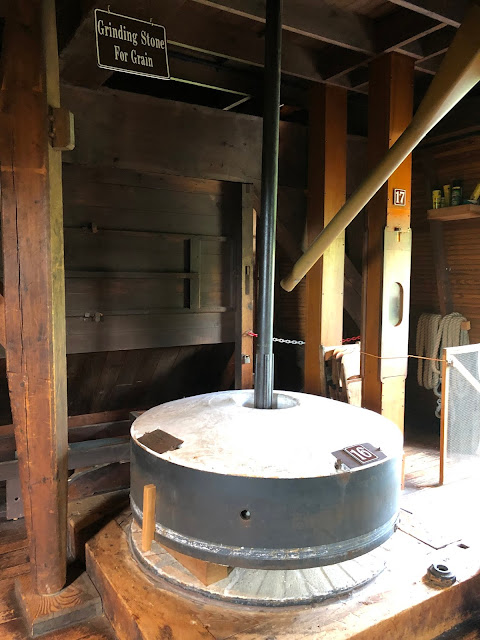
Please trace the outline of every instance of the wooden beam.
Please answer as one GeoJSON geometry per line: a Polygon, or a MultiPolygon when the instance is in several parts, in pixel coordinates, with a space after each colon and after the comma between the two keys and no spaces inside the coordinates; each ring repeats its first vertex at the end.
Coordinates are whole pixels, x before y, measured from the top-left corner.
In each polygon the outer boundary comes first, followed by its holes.
{"type": "Polygon", "coordinates": [[[358,327],[360,330],[361,326],[361,310],[362,288],[362,277],[346,254],[345,256],[345,267],[344,290],[344,308],[358,327]]]}
{"type": "Polygon", "coordinates": [[[444,24],[424,15],[415,14],[405,9],[399,9],[399,10],[384,17],[375,23],[376,35],[376,50],[378,53],[396,50],[440,29],[445,28],[444,24]]]}
{"type": "Polygon", "coordinates": [[[191,557],[162,545],[165,550],[193,575],[205,585],[208,586],[226,578],[232,572],[233,568],[228,566],[221,565],[191,557]]]}
{"type": "Polygon", "coordinates": [[[432,75],[436,74],[443,60],[445,53],[439,53],[438,55],[429,58],[425,60],[418,61],[415,65],[415,70],[423,72],[432,75]]]}
{"type": "Polygon", "coordinates": [[[241,185],[242,193],[241,201],[242,207],[240,237],[240,252],[237,269],[239,270],[237,281],[237,309],[235,345],[235,389],[253,389],[253,372],[254,350],[253,337],[248,335],[248,332],[253,330],[254,322],[254,277],[255,273],[254,246],[254,219],[255,213],[253,205],[253,185],[249,184],[241,185]]]}
{"type": "Polygon", "coordinates": [[[436,0],[389,0],[391,3],[407,9],[413,12],[423,15],[441,22],[458,28],[462,21],[469,3],[468,0],[436,0]]]}
{"type": "MultiPolygon", "coordinates": [[[[409,156],[392,175],[388,181],[372,199],[367,207],[367,234],[365,246],[362,339],[362,346],[365,353],[362,357],[362,406],[387,416],[402,429],[404,420],[404,391],[408,344],[410,229],[411,185],[411,156],[409,156]],[[404,205],[394,205],[393,189],[405,189],[404,205]],[[401,318],[389,318],[390,304],[401,306],[401,318]],[[400,283],[402,289],[395,288],[395,283],[400,283]],[[390,288],[389,281],[394,283],[390,288]]],[[[374,167],[406,128],[412,118],[414,59],[392,52],[381,57],[371,63],[369,103],[369,137],[368,141],[369,165],[374,167]]]]}
{"type": "MultiPolygon", "coordinates": [[[[325,4],[309,0],[304,0],[300,3],[285,3],[283,11],[283,29],[292,33],[357,51],[366,52],[373,52],[373,22],[367,18],[350,12],[341,11],[325,4]]],[[[193,0],[196,2],[229,13],[263,23],[265,22],[265,0],[193,0]]]]}
{"type": "Polygon", "coordinates": [[[9,144],[3,140],[0,150],[2,189],[2,220],[7,351],[7,371],[29,538],[33,586],[39,594],[58,592],[65,584],[66,566],[67,446],[67,417],[62,189],[61,153],[50,146],[48,126],[49,107],[60,107],[54,0],[23,0],[9,5],[3,40],[4,72],[1,100],[1,110],[8,128],[9,144]]]}
{"type": "MultiPolygon", "coordinates": [[[[168,45],[188,51],[205,53],[263,68],[264,58],[264,40],[253,30],[247,30],[236,25],[223,23],[215,16],[209,17],[195,5],[186,7],[171,15],[166,20],[160,3],[151,8],[141,4],[135,8],[135,17],[165,24],[167,31],[168,45]]],[[[74,35],[60,54],[60,69],[62,80],[69,84],[97,89],[107,81],[113,72],[97,67],[95,49],[92,43],[95,39],[93,10],[86,14],[74,35]]],[[[282,71],[286,74],[318,82],[322,80],[317,68],[318,52],[285,39],[282,46],[282,71]]],[[[119,12],[123,11],[123,3],[118,2],[110,10],[119,12]]]]}
{"type": "Polygon", "coordinates": [[[323,48],[319,57],[319,69],[324,80],[330,80],[346,74],[364,64],[371,59],[371,55],[346,49],[341,51],[336,47],[327,45],[323,48]]]}
{"type": "Polygon", "coordinates": [[[456,29],[430,19],[405,11],[395,13],[380,20],[375,27],[378,31],[378,35],[375,54],[364,54],[346,49],[340,50],[336,47],[326,47],[322,49],[318,68],[324,79],[329,82],[337,81],[349,73],[349,86],[359,86],[351,77],[351,72],[356,70],[375,58],[384,49],[397,51],[414,58],[419,61],[427,60],[446,51],[454,36],[456,29]]]}
{"type": "Polygon", "coordinates": [[[5,299],[3,295],[0,295],[0,345],[5,348],[6,343],[5,320],[5,299]]]}
{"type": "Polygon", "coordinates": [[[422,38],[402,47],[400,52],[413,57],[419,60],[426,60],[441,53],[445,53],[451,43],[456,32],[456,29],[452,27],[447,26],[429,34],[422,38]]]}
{"type": "MultiPolygon", "coordinates": [[[[307,209],[307,239],[309,245],[345,202],[346,192],[347,101],[347,92],[342,89],[325,85],[312,87],[309,118],[308,204],[307,209]]],[[[344,247],[345,241],[343,232],[306,276],[306,315],[307,319],[305,353],[304,388],[307,393],[321,394],[320,359],[320,346],[340,344],[343,336],[344,247]]]]}

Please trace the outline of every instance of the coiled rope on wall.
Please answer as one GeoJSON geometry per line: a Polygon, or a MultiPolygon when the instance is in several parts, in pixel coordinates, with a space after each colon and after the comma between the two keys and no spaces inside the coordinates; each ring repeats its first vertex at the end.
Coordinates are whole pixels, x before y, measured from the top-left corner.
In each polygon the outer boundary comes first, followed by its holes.
{"type": "Polygon", "coordinates": [[[439,314],[422,313],[418,321],[416,335],[416,355],[429,358],[425,360],[418,359],[417,380],[419,385],[434,392],[438,399],[437,403],[436,416],[440,418],[441,400],[441,363],[438,361],[442,359],[444,348],[467,345],[469,341],[468,331],[462,329],[462,324],[466,322],[466,318],[459,313],[454,312],[443,317],[439,314]]]}

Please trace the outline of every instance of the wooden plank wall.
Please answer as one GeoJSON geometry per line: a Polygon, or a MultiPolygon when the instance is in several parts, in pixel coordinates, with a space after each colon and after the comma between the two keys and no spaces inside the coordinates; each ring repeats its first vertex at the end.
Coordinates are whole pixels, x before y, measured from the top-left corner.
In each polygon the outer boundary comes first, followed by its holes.
{"type": "MultiPolygon", "coordinates": [[[[464,220],[456,222],[443,222],[446,256],[450,277],[454,310],[464,314],[471,322],[470,339],[472,343],[480,342],[480,220],[464,220]]],[[[412,289],[411,293],[412,319],[416,319],[421,312],[440,312],[436,286],[432,243],[425,211],[431,207],[431,201],[427,198],[424,171],[420,151],[414,157],[412,200],[413,251],[412,256],[412,289]]],[[[438,178],[438,185],[451,184],[453,179],[463,180],[465,198],[469,196],[480,179],[480,133],[470,136],[440,143],[430,147],[435,172],[438,178]]]]}
{"type": "Polygon", "coordinates": [[[120,409],[146,409],[164,402],[176,399],[184,395],[192,395],[219,390],[223,385],[223,374],[233,351],[233,344],[202,345],[75,354],[68,355],[69,415],[78,415],[120,409]]]}
{"type": "Polygon", "coordinates": [[[63,177],[65,190],[64,209],[66,282],[67,352],[72,353],[234,342],[234,266],[235,222],[240,215],[241,187],[235,183],[155,175],[125,169],[95,168],[74,164],[65,164],[63,177]]]}
{"type": "MultiPolygon", "coordinates": [[[[437,185],[450,184],[454,178],[464,180],[464,190],[467,198],[480,179],[480,134],[478,130],[478,113],[468,101],[462,101],[453,114],[439,125],[426,140],[428,154],[432,163],[431,172],[437,175],[437,185]],[[474,115],[477,132],[455,133],[458,129],[468,125],[470,120],[464,114],[474,115]],[[434,133],[439,142],[432,139],[434,133]]],[[[432,239],[426,212],[432,206],[430,198],[427,194],[424,158],[424,148],[420,147],[413,155],[412,206],[412,263],[411,286],[411,312],[409,353],[415,353],[416,325],[419,315],[423,312],[441,313],[437,290],[432,239]]],[[[443,223],[445,251],[448,266],[454,310],[462,313],[471,321],[470,342],[480,342],[480,221],[464,220],[443,223]]],[[[434,394],[419,387],[416,381],[417,365],[412,359],[409,363],[406,397],[406,427],[407,433],[429,430],[438,434],[438,421],[434,416],[436,401],[434,394]]]]}
{"type": "MultiPolygon", "coordinates": [[[[233,259],[240,229],[242,183],[253,183],[258,190],[261,174],[261,122],[259,118],[104,89],[95,92],[83,88],[63,86],[61,103],[75,114],[76,150],[64,154],[64,204],[69,415],[126,408],[145,408],[180,397],[228,387],[234,377],[228,365],[232,355],[235,327],[235,288],[237,272],[233,259]]],[[[305,214],[306,154],[306,129],[300,125],[281,123],[279,219],[303,224],[305,214]]],[[[4,366],[5,360],[0,358],[0,424],[9,424],[11,420],[4,366]]]]}

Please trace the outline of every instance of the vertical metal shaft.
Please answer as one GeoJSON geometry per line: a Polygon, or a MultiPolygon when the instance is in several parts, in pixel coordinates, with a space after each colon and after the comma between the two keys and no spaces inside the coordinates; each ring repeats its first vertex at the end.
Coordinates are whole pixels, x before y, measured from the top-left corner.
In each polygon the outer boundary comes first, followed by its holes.
{"type": "Polygon", "coordinates": [[[255,408],[271,409],[273,401],[273,322],[274,300],[275,246],[278,180],[279,126],[281,61],[282,0],[267,0],[266,11],[264,100],[261,197],[261,212],[258,241],[259,290],[257,325],[258,340],[257,345],[255,380],[255,408]]]}

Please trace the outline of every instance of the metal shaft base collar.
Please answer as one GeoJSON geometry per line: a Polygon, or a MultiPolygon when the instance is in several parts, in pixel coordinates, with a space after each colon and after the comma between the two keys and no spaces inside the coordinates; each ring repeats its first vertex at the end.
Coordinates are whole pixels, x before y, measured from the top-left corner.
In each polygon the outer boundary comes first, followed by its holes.
{"type": "Polygon", "coordinates": [[[428,568],[426,577],[429,582],[435,586],[443,588],[451,586],[456,582],[456,577],[447,565],[442,563],[434,563],[428,568]]]}

